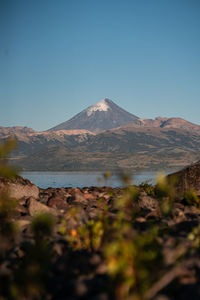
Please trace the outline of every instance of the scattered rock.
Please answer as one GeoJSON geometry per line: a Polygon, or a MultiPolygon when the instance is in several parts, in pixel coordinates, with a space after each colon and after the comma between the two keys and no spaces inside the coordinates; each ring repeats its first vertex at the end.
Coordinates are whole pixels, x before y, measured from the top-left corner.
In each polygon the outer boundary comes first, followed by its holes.
{"type": "Polygon", "coordinates": [[[152,210],[157,208],[158,206],[158,200],[150,196],[149,197],[145,191],[141,191],[139,197],[138,204],[140,208],[152,210]]]}
{"type": "Polygon", "coordinates": [[[72,203],[75,204],[73,203],[78,203],[84,205],[88,205],[88,200],[86,199],[85,198],[83,193],[76,189],[74,196],[71,198],[72,203]]]}
{"type": "Polygon", "coordinates": [[[48,213],[54,215],[54,216],[58,216],[59,214],[59,212],[55,209],[47,206],[41,203],[32,197],[28,199],[28,210],[30,215],[33,216],[34,216],[38,214],[48,213]]]}
{"type": "Polygon", "coordinates": [[[23,228],[27,226],[30,225],[31,222],[30,219],[24,218],[19,218],[21,219],[17,220],[17,222],[16,222],[20,229],[25,229],[23,228]]]}
{"type": "Polygon", "coordinates": [[[67,210],[63,215],[63,216],[65,219],[66,220],[68,229],[78,228],[78,227],[83,225],[87,223],[88,221],[88,215],[84,209],[83,207],[79,206],[72,208],[74,209],[73,214],[70,209],[67,210]]]}
{"type": "Polygon", "coordinates": [[[62,199],[64,198],[59,195],[55,194],[48,200],[48,206],[52,208],[58,209],[62,209],[64,210],[68,208],[69,208],[69,204],[64,200],[66,199],[62,199]]]}
{"type": "Polygon", "coordinates": [[[84,193],[83,197],[87,200],[96,200],[96,196],[92,194],[88,193],[84,193]]]}
{"type": "Polygon", "coordinates": [[[0,189],[2,189],[6,187],[9,189],[10,195],[12,197],[16,199],[27,198],[31,197],[38,198],[39,196],[39,188],[33,184],[33,183],[26,179],[20,176],[19,176],[14,179],[10,180],[4,178],[0,178],[0,189]]]}
{"type": "Polygon", "coordinates": [[[82,280],[78,280],[78,282],[77,280],[74,289],[75,287],[75,295],[81,297],[87,294],[88,290],[87,286],[82,280]]]}
{"type": "Polygon", "coordinates": [[[191,165],[178,172],[168,175],[167,178],[170,182],[174,182],[175,184],[176,195],[180,198],[184,196],[184,194],[192,190],[198,195],[200,196],[200,162],[197,163],[192,165],[191,165]]]}
{"type": "MultiPolygon", "coordinates": [[[[70,247],[71,237],[78,237],[80,227],[87,224],[90,219],[97,219],[100,212],[104,212],[107,216],[111,224],[116,217],[118,210],[115,204],[116,200],[122,193],[123,189],[112,189],[107,187],[73,188],[56,188],[40,189],[34,192],[34,185],[22,178],[15,182],[3,182],[3,187],[13,185],[17,186],[16,194],[19,200],[16,208],[17,216],[15,219],[21,232],[21,238],[27,239],[29,244],[34,242],[33,236],[30,229],[30,224],[33,216],[44,213],[48,213],[58,217],[50,243],[53,251],[53,262],[54,266],[52,270],[53,278],[52,285],[53,299],[90,299],[103,300],[114,299],[107,289],[108,279],[108,268],[105,262],[101,251],[93,251],[89,252],[86,248],[74,251],[70,247]],[[32,194],[37,197],[28,196],[32,194]],[[26,181],[28,186],[26,191],[26,181]]],[[[148,195],[144,190],[140,190],[139,200],[134,202],[136,215],[127,220],[133,222],[135,230],[143,231],[153,224],[160,226],[162,230],[169,229],[164,236],[158,238],[159,243],[163,246],[163,252],[166,265],[171,265],[181,255],[176,246],[177,238],[179,238],[181,244],[179,248],[184,250],[184,243],[192,243],[188,239],[188,234],[190,234],[194,227],[198,226],[200,219],[200,209],[186,205],[186,202],[175,202],[173,208],[173,213],[170,219],[162,216],[158,204],[158,200],[148,195]]],[[[180,173],[179,181],[176,187],[179,194],[184,186],[184,192],[188,191],[192,188],[197,194],[200,190],[197,168],[193,167],[185,172],[180,173]],[[191,181],[195,179],[195,183],[191,181]]],[[[195,272],[186,270],[187,272],[180,278],[181,285],[198,284],[197,276],[195,272]]],[[[24,254],[23,249],[19,249],[20,242],[16,248],[12,257],[10,255],[10,262],[16,260],[15,256],[23,258],[24,254]]],[[[166,295],[159,294],[154,299],[168,299],[166,295]]]]}
{"type": "Polygon", "coordinates": [[[27,185],[27,186],[19,184],[12,184],[11,183],[10,188],[11,197],[18,199],[23,198],[23,197],[27,198],[31,197],[38,198],[39,194],[39,189],[34,185],[27,185]]]}
{"type": "Polygon", "coordinates": [[[25,206],[18,204],[17,203],[16,210],[16,211],[21,213],[22,214],[28,214],[28,210],[25,206]]]}
{"type": "Polygon", "coordinates": [[[97,219],[100,211],[98,209],[94,208],[87,208],[87,210],[86,210],[90,219],[97,219]]]}

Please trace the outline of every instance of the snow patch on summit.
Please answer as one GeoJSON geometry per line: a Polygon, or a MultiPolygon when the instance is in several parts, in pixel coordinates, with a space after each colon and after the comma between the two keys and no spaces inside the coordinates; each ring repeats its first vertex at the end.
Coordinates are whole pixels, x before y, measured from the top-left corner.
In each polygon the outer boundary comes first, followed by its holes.
{"type": "Polygon", "coordinates": [[[108,109],[110,109],[109,105],[107,104],[106,99],[104,99],[102,100],[96,104],[90,107],[86,110],[88,116],[90,116],[94,113],[92,112],[99,111],[108,111],[108,109]]]}

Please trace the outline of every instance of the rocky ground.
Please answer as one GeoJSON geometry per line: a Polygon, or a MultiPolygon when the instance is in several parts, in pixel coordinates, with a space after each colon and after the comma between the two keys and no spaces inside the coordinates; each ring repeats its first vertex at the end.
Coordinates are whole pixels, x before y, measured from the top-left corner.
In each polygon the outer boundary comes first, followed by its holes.
{"type": "MultiPolygon", "coordinates": [[[[41,189],[19,177],[11,183],[1,179],[0,189],[9,184],[11,196],[18,201],[12,221],[17,223],[19,230],[18,236],[6,262],[1,262],[0,273],[7,272],[14,268],[15,261],[19,259],[23,261],[24,253],[22,246],[22,241],[33,243],[33,235],[30,225],[34,217],[42,213],[48,213],[54,217],[55,223],[53,234],[49,239],[49,246],[51,250],[51,263],[46,291],[43,296],[23,296],[21,299],[85,299],[103,300],[112,299],[123,299],[116,291],[116,287],[109,276],[108,267],[101,247],[81,246],[77,244],[77,229],[88,224],[93,220],[98,221],[103,214],[111,225],[116,219],[120,209],[116,204],[121,195],[127,195],[127,189],[103,187],[67,188],[55,188],[41,189]],[[71,241],[67,236],[73,237],[71,241]]],[[[143,186],[137,187],[137,201],[131,203],[128,209],[134,211],[133,215],[127,214],[127,219],[134,231],[141,235],[154,225],[160,229],[157,239],[162,250],[163,261],[162,265],[157,264],[155,272],[160,274],[144,295],[130,296],[125,299],[155,299],[159,300],[176,299],[200,299],[200,237],[200,231],[198,227],[200,220],[200,213],[198,197],[191,198],[193,202],[189,203],[187,199],[180,195],[180,183],[185,192],[192,189],[199,194],[199,164],[184,170],[179,177],[170,214],[164,214],[160,205],[159,195],[154,195],[155,187],[143,186]],[[188,176],[193,176],[193,181],[186,180],[188,176]]]]}

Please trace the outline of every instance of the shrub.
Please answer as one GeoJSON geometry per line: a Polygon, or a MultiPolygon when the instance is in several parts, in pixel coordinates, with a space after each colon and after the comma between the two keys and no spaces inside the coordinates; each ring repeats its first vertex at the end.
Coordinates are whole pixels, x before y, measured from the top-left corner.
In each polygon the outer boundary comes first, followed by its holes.
{"type": "Polygon", "coordinates": [[[155,190],[156,197],[157,197],[159,201],[159,205],[161,213],[163,216],[168,217],[172,216],[173,212],[173,208],[175,197],[175,188],[174,190],[175,179],[171,180],[172,181],[167,180],[167,177],[163,175],[159,175],[158,178],[155,190]]]}
{"type": "Polygon", "coordinates": [[[184,199],[185,197],[185,199],[188,204],[189,205],[194,206],[198,208],[200,208],[200,200],[196,193],[192,190],[190,190],[190,191],[186,193],[184,199]]]}

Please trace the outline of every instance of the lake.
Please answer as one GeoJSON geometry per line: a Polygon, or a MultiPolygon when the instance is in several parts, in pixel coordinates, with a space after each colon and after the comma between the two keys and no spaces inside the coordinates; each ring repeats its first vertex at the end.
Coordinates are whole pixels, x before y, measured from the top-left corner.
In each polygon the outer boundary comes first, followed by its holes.
{"type": "MultiPolygon", "coordinates": [[[[71,172],[22,172],[21,175],[25,178],[29,179],[32,182],[39,187],[44,188],[52,187],[56,188],[67,187],[78,187],[101,186],[107,185],[113,187],[122,187],[123,185],[121,180],[118,175],[112,175],[106,182],[103,178],[103,172],[75,172],[69,171],[71,172]]],[[[149,183],[155,183],[157,174],[157,172],[147,172],[145,173],[137,173],[132,176],[132,182],[137,185],[147,180],[149,183]]]]}

